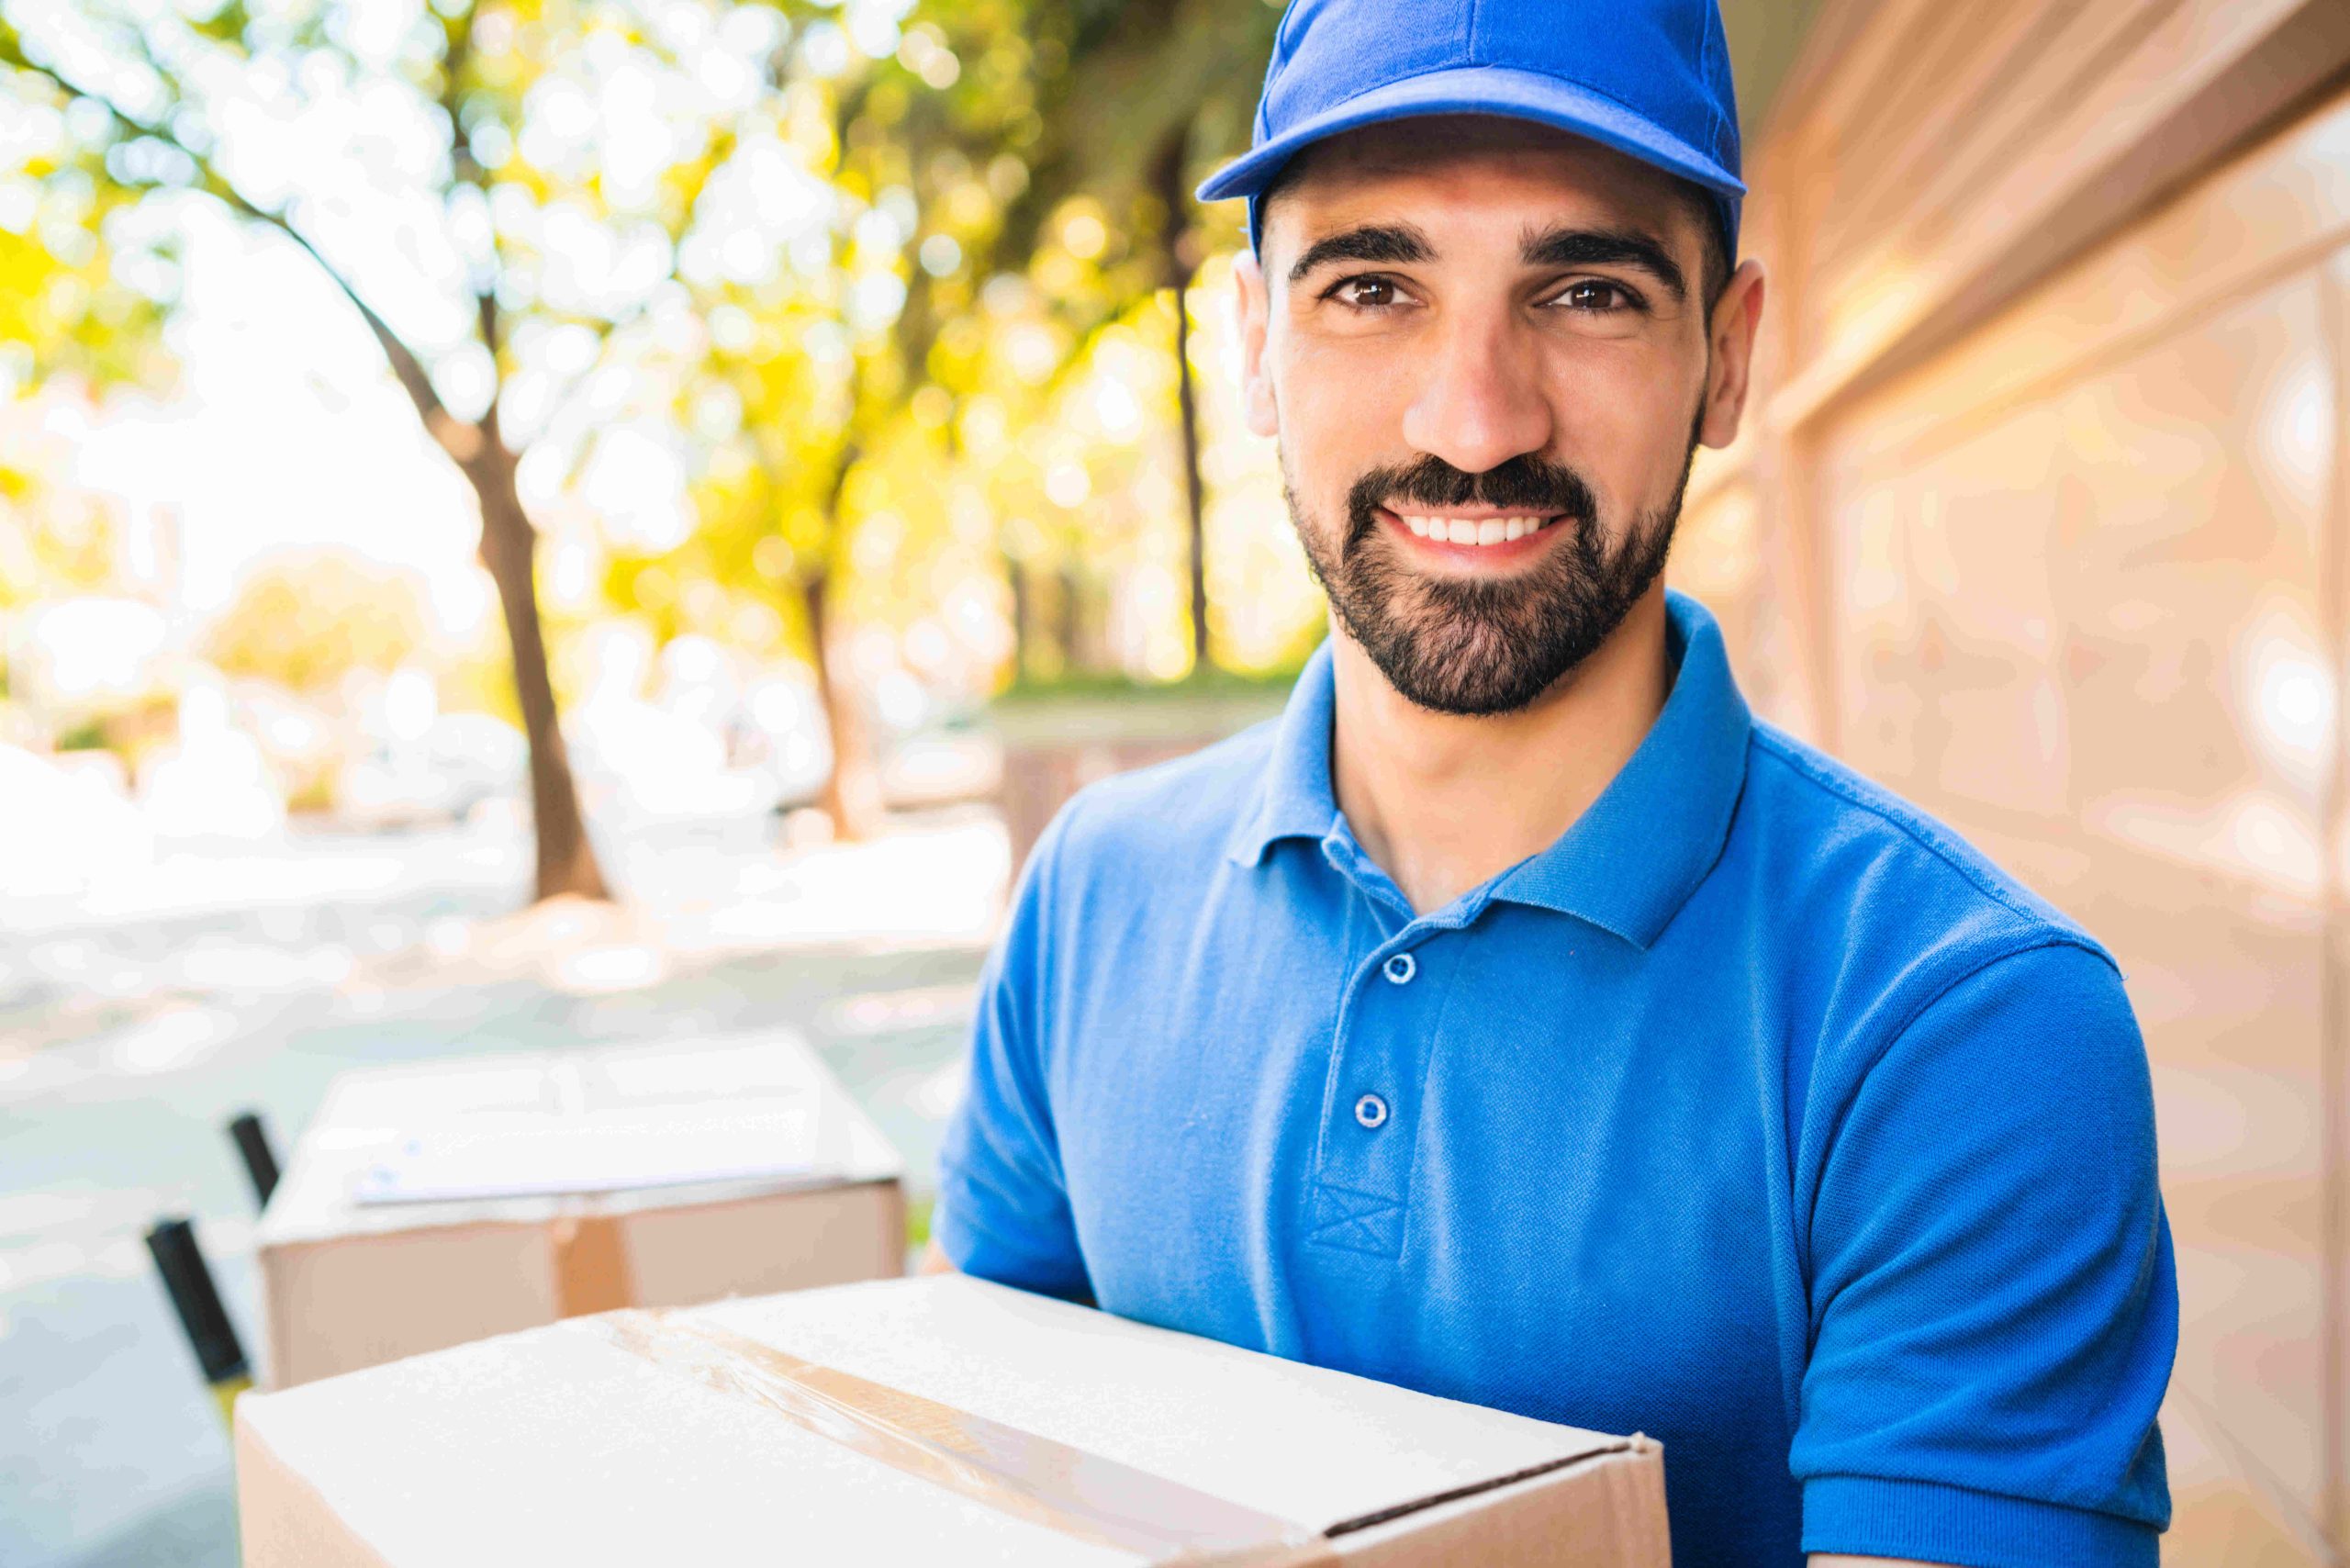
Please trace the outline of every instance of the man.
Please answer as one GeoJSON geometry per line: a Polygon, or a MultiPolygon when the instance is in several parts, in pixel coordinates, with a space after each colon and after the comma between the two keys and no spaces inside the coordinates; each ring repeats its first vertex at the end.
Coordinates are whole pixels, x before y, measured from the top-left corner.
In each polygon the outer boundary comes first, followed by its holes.
{"type": "Polygon", "coordinates": [[[968,1093],[944,1149],[935,1261],[1142,1319],[1528,1415],[1663,1439],[1677,1564],[2151,1564],[2169,1509],[2156,1416],[2175,1348],[2176,1298],[2143,1049],[2114,963],[2091,937],[1916,810],[1748,714],[1712,618],[1659,580],[1695,444],[1728,444],[1741,417],[1764,280],[1737,255],[1737,123],[1712,0],[1300,0],[1281,29],[1251,151],[1202,193],[1250,197],[1255,256],[1239,269],[1248,420],[1279,443],[1295,526],[1331,602],[1333,630],[1277,724],[1080,794],[1038,843],[983,986],[968,1093]]]}

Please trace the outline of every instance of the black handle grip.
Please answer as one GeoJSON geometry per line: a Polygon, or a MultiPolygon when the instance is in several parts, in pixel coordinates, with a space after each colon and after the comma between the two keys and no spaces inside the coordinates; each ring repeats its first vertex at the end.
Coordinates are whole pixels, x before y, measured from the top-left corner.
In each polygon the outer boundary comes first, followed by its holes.
{"type": "Polygon", "coordinates": [[[186,1218],[162,1220],[148,1232],[145,1239],[207,1383],[249,1375],[248,1362],[186,1218]]]}
{"type": "Polygon", "coordinates": [[[228,1130],[241,1157],[259,1204],[265,1207],[279,1182],[281,1171],[264,1128],[257,1114],[246,1111],[229,1122],[228,1130]]]}

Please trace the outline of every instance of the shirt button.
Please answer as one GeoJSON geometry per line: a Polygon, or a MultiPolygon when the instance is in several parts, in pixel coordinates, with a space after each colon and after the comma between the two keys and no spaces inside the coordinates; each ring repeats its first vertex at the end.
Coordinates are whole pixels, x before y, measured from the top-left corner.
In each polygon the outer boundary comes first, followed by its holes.
{"type": "Polygon", "coordinates": [[[1359,1098],[1354,1106],[1354,1115],[1360,1125],[1368,1129],[1377,1129],[1389,1119],[1390,1110],[1387,1103],[1376,1093],[1365,1093],[1359,1098]]]}
{"type": "Polygon", "coordinates": [[[1417,961],[1410,952],[1399,952],[1390,957],[1382,967],[1385,977],[1393,983],[1400,986],[1407,983],[1416,976],[1417,961]]]}

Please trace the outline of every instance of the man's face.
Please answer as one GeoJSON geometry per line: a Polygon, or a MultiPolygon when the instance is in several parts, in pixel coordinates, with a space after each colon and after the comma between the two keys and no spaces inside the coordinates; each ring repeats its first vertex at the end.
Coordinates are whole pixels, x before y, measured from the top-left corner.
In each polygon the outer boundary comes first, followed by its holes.
{"type": "Polygon", "coordinates": [[[1441,712],[1492,715],[1526,707],[1597,648],[1659,578],[1696,442],[1725,442],[1734,434],[1760,275],[1743,268],[1722,300],[1746,319],[1717,344],[1703,296],[1707,221],[1669,176],[1588,140],[1512,120],[1463,117],[1396,121],[1318,143],[1265,206],[1260,269],[1242,267],[1242,302],[1250,426],[1278,439],[1294,524],[1341,624],[1404,697],[1441,712]]]}

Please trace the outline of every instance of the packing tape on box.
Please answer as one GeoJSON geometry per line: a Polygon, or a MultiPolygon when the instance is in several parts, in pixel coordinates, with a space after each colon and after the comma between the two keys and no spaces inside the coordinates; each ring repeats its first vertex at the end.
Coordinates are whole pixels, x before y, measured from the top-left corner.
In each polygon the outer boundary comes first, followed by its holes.
{"type": "Polygon", "coordinates": [[[811,1432],[1012,1517],[1101,1546],[1135,1552],[1153,1563],[1246,1565],[1249,1568],[1334,1568],[1339,1558],[1323,1532],[1054,1440],[821,1365],[706,1324],[686,1321],[657,1311],[624,1310],[581,1322],[616,1346],[711,1390],[755,1401],[811,1432]]]}

